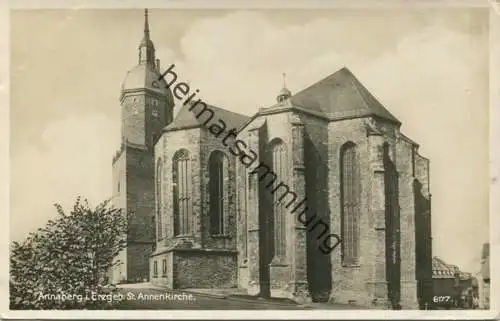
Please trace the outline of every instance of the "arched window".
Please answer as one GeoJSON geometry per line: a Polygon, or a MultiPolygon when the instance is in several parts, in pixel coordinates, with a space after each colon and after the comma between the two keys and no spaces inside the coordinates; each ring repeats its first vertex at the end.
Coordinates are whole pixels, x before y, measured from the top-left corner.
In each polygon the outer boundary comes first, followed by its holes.
{"type": "MultiPolygon", "coordinates": [[[[276,191],[273,195],[273,206],[274,228],[274,258],[281,259],[286,257],[286,210],[286,202],[280,200],[281,194],[276,191]]],[[[270,147],[272,159],[272,165],[273,171],[276,175],[277,179],[275,185],[278,182],[285,182],[288,176],[287,170],[289,166],[287,159],[287,152],[285,144],[282,140],[276,139],[271,142],[270,147]]]]}
{"type": "Polygon", "coordinates": [[[156,181],[156,219],[157,239],[162,241],[163,237],[162,214],[162,162],[161,158],[157,160],[156,181]]]}
{"type": "Polygon", "coordinates": [[[340,164],[341,195],[342,213],[341,217],[342,235],[342,263],[348,265],[354,265],[359,263],[359,237],[360,185],[358,158],[356,151],[356,144],[349,142],[342,146],[340,164]]]}
{"type": "Polygon", "coordinates": [[[192,209],[191,196],[191,166],[188,152],[185,150],[181,150],[176,152],[173,158],[172,180],[173,208],[174,230],[174,236],[190,234],[190,221],[192,209]]]}
{"type": "Polygon", "coordinates": [[[227,175],[226,171],[227,165],[227,158],[223,152],[219,151],[213,151],[209,158],[209,201],[210,231],[211,235],[225,235],[225,214],[224,209],[227,198],[227,175]]]}

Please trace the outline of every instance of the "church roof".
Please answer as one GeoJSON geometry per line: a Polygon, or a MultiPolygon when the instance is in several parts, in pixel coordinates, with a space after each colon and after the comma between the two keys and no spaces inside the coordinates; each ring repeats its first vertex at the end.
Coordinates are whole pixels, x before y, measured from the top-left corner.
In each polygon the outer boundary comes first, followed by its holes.
{"type": "Polygon", "coordinates": [[[162,95],[168,96],[173,99],[170,91],[165,80],[161,76],[161,72],[159,64],[159,60],[155,60],[155,52],[154,45],[150,37],[148,18],[148,10],[145,8],[144,32],[142,40],[139,46],[138,63],[135,67],[128,71],[122,85],[122,92],[140,89],[140,90],[147,89],[162,95]]]}
{"type": "Polygon", "coordinates": [[[171,96],[170,90],[169,90],[166,82],[161,76],[160,72],[156,68],[156,67],[146,63],[142,63],[137,65],[132,69],[128,71],[124,81],[122,84],[122,90],[126,90],[141,89],[146,88],[153,91],[163,95],[171,96]]]}
{"type": "Polygon", "coordinates": [[[292,104],[307,109],[323,114],[331,120],[336,120],[369,116],[376,116],[400,124],[399,120],[386,109],[361,83],[352,73],[350,70],[345,67],[318,82],[297,93],[291,97],[292,104]]]}
{"type": "MultiPolygon", "coordinates": [[[[189,103],[191,104],[183,105],[172,122],[163,129],[166,131],[171,131],[192,128],[196,128],[204,126],[208,118],[209,113],[207,112],[200,114],[201,109],[201,105],[191,110],[190,109],[194,102],[189,103]]],[[[207,104],[207,108],[213,111],[213,117],[207,125],[214,123],[220,123],[216,120],[221,120],[226,124],[228,129],[234,128],[238,131],[250,118],[250,117],[207,104]]]]}

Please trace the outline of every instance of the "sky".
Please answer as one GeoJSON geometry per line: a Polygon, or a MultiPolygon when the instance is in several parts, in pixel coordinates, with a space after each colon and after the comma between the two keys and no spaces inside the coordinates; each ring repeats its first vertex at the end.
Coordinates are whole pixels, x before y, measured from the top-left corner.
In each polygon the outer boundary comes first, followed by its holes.
{"type": "MultiPolygon", "coordinates": [[[[420,144],[420,153],[431,160],[430,178],[432,198],[433,254],[470,272],[478,271],[481,245],[489,240],[489,191],[488,156],[489,147],[488,54],[488,12],[484,9],[454,9],[305,10],[267,10],[255,11],[150,9],[151,36],[164,69],[174,62],[179,79],[200,90],[198,97],[211,104],[248,115],[255,113],[258,108],[272,105],[283,83],[282,72],[287,74],[287,87],[294,93],[347,66],[378,100],[402,122],[401,131],[420,144]]],[[[11,205],[10,222],[11,239],[20,240],[56,215],[52,203],[70,206],[78,195],[86,196],[94,205],[111,195],[111,159],[120,142],[120,87],[127,71],[137,64],[137,48],[142,36],[144,13],[140,9],[104,10],[69,10],[16,10],[11,15],[11,103],[10,118],[11,205]]]]}

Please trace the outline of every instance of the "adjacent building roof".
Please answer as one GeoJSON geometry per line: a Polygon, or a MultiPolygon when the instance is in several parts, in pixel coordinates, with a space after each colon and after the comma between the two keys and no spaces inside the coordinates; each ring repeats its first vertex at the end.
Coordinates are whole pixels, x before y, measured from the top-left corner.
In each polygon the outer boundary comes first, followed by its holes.
{"type": "Polygon", "coordinates": [[[433,277],[434,278],[454,278],[455,271],[447,264],[444,261],[437,257],[433,257],[432,261],[433,277]]]}
{"type": "MultiPolygon", "coordinates": [[[[202,112],[204,106],[200,104],[198,106],[192,107],[195,103],[191,103],[186,105],[183,105],[172,122],[164,128],[165,131],[171,131],[192,128],[198,128],[204,126],[206,121],[208,120],[211,114],[209,111],[202,112]]],[[[250,117],[207,104],[207,109],[213,111],[213,116],[208,124],[217,123],[220,118],[227,126],[228,130],[234,128],[238,130],[248,121],[250,117]]]]}
{"type": "Polygon", "coordinates": [[[468,280],[472,278],[472,274],[470,273],[461,271],[458,266],[445,263],[443,260],[437,257],[433,257],[432,263],[433,273],[433,278],[451,278],[451,279],[455,278],[456,273],[458,273],[460,280],[468,280]]]}
{"type": "Polygon", "coordinates": [[[352,73],[350,70],[345,67],[318,82],[297,93],[291,97],[292,105],[296,105],[300,107],[322,113],[331,120],[338,120],[348,118],[353,118],[371,116],[376,116],[400,124],[399,120],[386,109],[361,83],[352,73]]]}

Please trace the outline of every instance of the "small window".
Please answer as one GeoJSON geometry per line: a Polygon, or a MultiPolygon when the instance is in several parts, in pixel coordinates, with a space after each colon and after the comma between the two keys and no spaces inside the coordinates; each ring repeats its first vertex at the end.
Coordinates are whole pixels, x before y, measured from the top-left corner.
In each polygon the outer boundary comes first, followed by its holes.
{"type": "Polygon", "coordinates": [[[162,264],[162,276],[165,277],[167,276],[167,263],[166,259],[163,259],[162,264]]]}
{"type": "Polygon", "coordinates": [[[158,100],[156,99],[152,99],[152,105],[154,106],[158,106],[158,100]]]}
{"type": "Polygon", "coordinates": [[[120,181],[118,181],[117,188],[117,192],[120,193],[120,181]]]}
{"type": "Polygon", "coordinates": [[[156,277],[154,278],[158,277],[158,263],[155,259],[153,266],[153,277],[156,277]]]}

